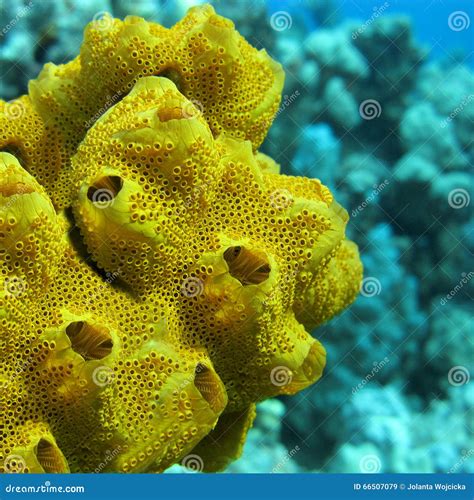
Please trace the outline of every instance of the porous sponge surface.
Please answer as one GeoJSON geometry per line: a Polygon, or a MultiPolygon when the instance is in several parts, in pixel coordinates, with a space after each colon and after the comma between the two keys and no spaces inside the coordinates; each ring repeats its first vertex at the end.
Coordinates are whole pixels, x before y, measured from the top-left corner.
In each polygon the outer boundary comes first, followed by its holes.
{"type": "Polygon", "coordinates": [[[210,7],[195,8],[171,30],[135,17],[87,27],[80,56],[64,66],[47,65],[26,96],[12,103],[0,102],[1,114],[0,159],[0,247],[2,282],[0,290],[0,470],[31,472],[160,472],[191,454],[199,454],[204,470],[220,470],[238,456],[255,414],[255,402],[280,394],[293,394],[320,378],[325,364],[325,348],[307,332],[332,317],[355,300],[362,272],[356,246],[344,238],[347,215],[320,180],[280,176],[276,162],[257,151],[278,106],[282,69],[263,52],[255,51],[235,31],[231,22],[216,15],[210,7]]]}
{"type": "Polygon", "coordinates": [[[247,43],[234,28],[232,22],[216,14],[210,5],[191,9],[185,18],[170,29],[137,17],[129,16],[123,21],[109,17],[90,23],[85,30],[83,44],[79,56],[65,65],[46,64],[38,78],[29,83],[29,95],[7,104],[2,114],[8,126],[2,125],[2,144],[11,144],[28,164],[30,170],[45,186],[57,207],[69,207],[74,195],[69,168],[65,168],[87,131],[108,108],[129,93],[139,78],[154,75],[166,76],[177,84],[181,93],[201,110],[213,134],[217,136],[223,132],[235,138],[251,140],[255,150],[262,142],[278,107],[284,77],[282,68],[263,51],[258,51],[247,43]],[[10,119],[19,113],[21,120],[10,119]]]}

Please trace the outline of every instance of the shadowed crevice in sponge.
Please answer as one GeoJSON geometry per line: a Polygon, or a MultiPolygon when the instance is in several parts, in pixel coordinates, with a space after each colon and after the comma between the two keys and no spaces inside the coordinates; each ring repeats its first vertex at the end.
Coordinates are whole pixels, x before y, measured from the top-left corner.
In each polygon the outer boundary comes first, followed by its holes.
{"type": "Polygon", "coordinates": [[[67,471],[64,465],[64,458],[57,446],[46,439],[42,438],[39,441],[36,447],[36,457],[39,463],[46,473],[62,473],[67,471]]]}
{"type": "Polygon", "coordinates": [[[105,327],[91,325],[84,321],[76,321],[70,323],[66,328],[66,333],[70,340],[73,350],[83,357],[87,361],[93,359],[101,359],[107,356],[112,352],[113,342],[111,335],[105,327]]]}
{"type": "Polygon", "coordinates": [[[227,249],[224,253],[224,258],[228,265],[230,274],[239,281],[242,285],[259,284],[266,280],[269,276],[271,270],[268,262],[265,256],[262,252],[253,252],[248,250],[244,247],[239,246],[235,246],[227,249]]]}

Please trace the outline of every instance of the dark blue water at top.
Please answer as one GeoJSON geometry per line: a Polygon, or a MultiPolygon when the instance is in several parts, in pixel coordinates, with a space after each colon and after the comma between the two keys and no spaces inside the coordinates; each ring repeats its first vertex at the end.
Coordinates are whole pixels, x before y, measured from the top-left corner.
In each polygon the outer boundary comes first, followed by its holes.
{"type": "MultiPolygon", "coordinates": [[[[428,48],[432,59],[447,59],[455,57],[474,67],[474,0],[385,0],[342,0],[335,0],[336,12],[339,22],[349,19],[359,19],[363,22],[367,20],[387,2],[388,6],[383,9],[383,15],[398,14],[404,14],[411,18],[414,36],[417,41],[428,48]],[[454,31],[448,24],[449,15],[457,11],[461,11],[467,15],[469,27],[460,31],[454,31]]],[[[286,10],[303,19],[309,29],[313,29],[318,27],[309,9],[310,3],[304,0],[273,0],[269,2],[269,11],[286,10]]]]}

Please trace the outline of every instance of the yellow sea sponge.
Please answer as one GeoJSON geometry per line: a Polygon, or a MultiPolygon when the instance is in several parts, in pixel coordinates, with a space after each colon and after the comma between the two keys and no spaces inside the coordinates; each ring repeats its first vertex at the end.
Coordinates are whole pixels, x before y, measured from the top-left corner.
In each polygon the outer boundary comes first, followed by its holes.
{"type": "Polygon", "coordinates": [[[29,95],[12,102],[0,104],[0,147],[14,149],[28,166],[28,170],[40,179],[56,206],[63,208],[69,206],[74,195],[72,190],[69,161],[87,131],[103,113],[129,93],[139,79],[145,76],[165,76],[174,81],[183,95],[192,102],[179,113],[202,113],[215,137],[224,132],[232,137],[251,140],[255,150],[261,144],[278,108],[284,77],[281,66],[270,58],[264,50],[259,51],[248,44],[235,30],[232,22],[217,15],[211,6],[206,6],[191,8],[185,18],[170,29],[137,17],[129,16],[123,21],[109,17],[89,24],[86,29],[80,55],[72,61],[63,65],[46,64],[38,78],[29,83],[29,95]]]}
{"type": "Polygon", "coordinates": [[[308,332],[349,305],[357,294],[362,272],[356,246],[344,238],[348,215],[321,181],[280,175],[277,163],[257,150],[277,109],[282,82],[282,69],[265,54],[250,47],[228,21],[216,15],[210,6],[195,8],[171,30],[137,18],[107,19],[105,30],[93,23],[87,27],[80,56],[65,66],[47,65],[37,80],[30,83],[29,95],[7,104],[1,101],[0,206],[0,471],[45,472],[158,472],[196,455],[204,471],[220,470],[239,455],[255,414],[255,402],[281,394],[294,394],[320,378],[325,364],[325,349],[308,332]]]}

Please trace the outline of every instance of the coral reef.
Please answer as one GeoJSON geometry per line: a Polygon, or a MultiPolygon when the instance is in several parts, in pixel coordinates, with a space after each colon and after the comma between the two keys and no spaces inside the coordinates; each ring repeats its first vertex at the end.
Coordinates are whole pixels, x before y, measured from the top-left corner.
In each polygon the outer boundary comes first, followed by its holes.
{"type": "Polygon", "coordinates": [[[461,388],[450,388],[447,400],[434,399],[425,409],[420,398],[404,399],[395,387],[383,388],[368,388],[357,393],[354,397],[344,408],[343,426],[339,428],[342,446],[334,455],[334,459],[325,464],[325,470],[329,472],[385,472],[395,470],[399,472],[411,472],[415,470],[419,472],[472,472],[474,468],[472,463],[469,459],[472,452],[467,446],[471,438],[469,430],[465,425],[465,420],[470,421],[474,417],[471,403],[473,396],[472,387],[465,386],[461,388]],[[439,426],[441,420],[444,424],[439,426]]]}
{"type": "Polygon", "coordinates": [[[271,399],[257,405],[257,417],[252,430],[249,435],[244,448],[242,458],[233,463],[228,467],[227,472],[234,473],[265,473],[269,472],[274,473],[292,473],[300,471],[298,465],[293,458],[299,451],[299,445],[293,450],[288,450],[279,442],[281,433],[282,423],[282,419],[285,413],[285,407],[283,403],[277,399],[271,399]]]}
{"type": "Polygon", "coordinates": [[[288,131],[282,120],[292,123],[297,115],[309,124],[297,133],[295,153],[284,151],[291,158],[289,171],[318,176],[337,192],[342,203],[350,209],[352,216],[349,233],[362,249],[365,273],[361,294],[351,309],[318,331],[318,338],[324,342],[331,368],[315,387],[285,401],[287,410],[281,438],[289,450],[303,441],[307,446],[295,458],[304,469],[334,472],[459,472],[472,470],[471,451],[474,447],[468,410],[474,394],[468,387],[470,359],[474,356],[472,340],[466,337],[473,324],[466,312],[474,291],[471,195],[473,191],[472,120],[474,85],[472,70],[456,62],[423,62],[424,49],[415,44],[407,18],[388,16],[375,21],[359,35],[355,21],[313,32],[305,44],[321,69],[317,80],[325,85],[310,97],[305,95],[277,117],[275,128],[288,131]],[[315,135],[316,128],[326,127],[326,133],[315,135]],[[443,412],[448,406],[454,409],[449,416],[443,412]],[[337,151],[341,161],[330,160],[337,151]],[[319,151],[330,151],[322,157],[319,151]]]}
{"type": "Polygon", "coordinates": [[[8,472],[161,471],[191,455],[200,457],[205,471],[221,470],[240,454],[255,413],[255,403],[277,395],[297,393],[320,378],[325,364],[325,348],[308,333],[348,306],[358,293],[363,271],[355,244],[344,238],[348,215],[320,180],[280,175],[275,161],[258,151],[278,107],[283,78],[282,68],[264,52],[252,48],[234,29],[232,23],[206,6],[193,9],[171,29],[131,16],[122,21],[105,16],[87,26],[79,57],[64,65],[47,64],[37,79],[30,82],[28,94],[9,102],[0,101],[0,221],[2,288],[0,292],[2,397],[0,470],[8,472]]]}

